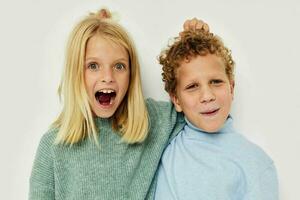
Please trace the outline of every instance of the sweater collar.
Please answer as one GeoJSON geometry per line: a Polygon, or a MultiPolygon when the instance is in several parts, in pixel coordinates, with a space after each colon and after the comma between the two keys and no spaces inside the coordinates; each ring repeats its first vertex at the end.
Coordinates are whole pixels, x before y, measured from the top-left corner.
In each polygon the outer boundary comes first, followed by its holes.
{"type": "Polygon", "coordinates": [[[110,118],[106,118],[94,117],[94,121],[97,127],[100,128],[98,127],[105,128],[111,128],[112,126],[112,119],[110,118]]]}

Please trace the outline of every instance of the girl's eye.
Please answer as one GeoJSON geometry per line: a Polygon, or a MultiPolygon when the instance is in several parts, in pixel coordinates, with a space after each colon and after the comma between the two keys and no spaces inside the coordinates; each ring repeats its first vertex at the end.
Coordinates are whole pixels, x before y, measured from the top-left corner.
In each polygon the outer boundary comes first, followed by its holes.
{"type": "Polygon", "coordinates": [[[116,69],[119,70],[125,69],[125,65],[122,63],[117,63],[115,66],[116,69]]]}
{"type": "Polygon", "coordinates": [[[94,71],[98,69],[99,67],[97,63],[90,63],[88,66],[88,68],[94,71]]]}

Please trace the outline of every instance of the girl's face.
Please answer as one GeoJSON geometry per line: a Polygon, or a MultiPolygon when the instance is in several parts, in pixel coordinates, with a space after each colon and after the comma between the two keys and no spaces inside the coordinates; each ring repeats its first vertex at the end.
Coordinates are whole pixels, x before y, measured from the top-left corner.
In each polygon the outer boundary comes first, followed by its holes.
{"type": "Polygon", "coordinates": [[[104,118],[108,118],[112,116],[115,112],[126,94],[129,84],[130,74],[129,57],[127,52],[124,47],[113,42],[105,39],[99,35],[95,35],[88,40],[86,49],[85,66],[84,72],[85,80],[85,84],[88,95],[90,99],[90,103],[93,113],[99,117],[104,118]]]}
{"type": "Polygon", "coordinates": [[[171,97],[177,111],[181,112],[182,111],[190,122],[194,125],[208,132],[214,132],[219,130],[223,125],[229,114],[233,96],[233,91],[234,83],[228,79],[223,61],[215,55],[209,54],[205,56],[198,56],[192,59],[188,62],[183,62],[177,70],[176,80],[177,78],[176,95],[171,97]]]}

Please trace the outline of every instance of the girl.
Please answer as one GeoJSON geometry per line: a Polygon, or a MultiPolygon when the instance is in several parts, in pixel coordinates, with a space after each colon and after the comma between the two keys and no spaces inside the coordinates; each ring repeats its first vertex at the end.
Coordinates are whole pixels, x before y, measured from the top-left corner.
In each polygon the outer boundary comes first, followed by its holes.
{"type": "MultiPolygon", "coordinates": [[[[59,93],[63,100],[63,108],[60,114],[47,133],[43,135],[37,151],[30,180],[30,190],[29,199],[65,199],[86,199],[152,199],[155,180],[155,173],[163,150],[172,136],[171,132],[176,134],[182,127],[184,121],[182,117],[178,116],[170,103],[159,102],[149,99],[145,101],[142,93],[139,64],[134,46],[124,28],[112,21],[110,13],[103,9],[96,13],[92,14],[79,22],[70,35],[67,49],[65,69],[59,89],[59,93]]],[[[208,26],[194,19],[185,23],[185,28],[203,27],[208,30],[208,26]]]]}

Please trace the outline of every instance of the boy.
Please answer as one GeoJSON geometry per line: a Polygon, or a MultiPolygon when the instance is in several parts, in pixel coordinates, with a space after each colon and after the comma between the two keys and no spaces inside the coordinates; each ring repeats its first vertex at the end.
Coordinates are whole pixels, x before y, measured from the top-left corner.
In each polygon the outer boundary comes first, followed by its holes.
{"type": "Polygon", "coordinates": [[[158,172],[158,179],[155,198],[159,200],[173,199],[192,200],[278,200],[278,194],[276,170],[272,161],[261,149],[236,132],[232,125],[232,119],[229,114],[234,92],[234,77],[233,73],[234,63],[231,56],[230,50],[225,47],[220,38],[211,33],[200,30],[183,32],[168,49],[161,53],[159,60],[163,67],[163,80],[165,84],[165,89],[169,94],[177,112],[184,112],[186,124],[182,131],[172,140],[164,152],[158,172]]]}

